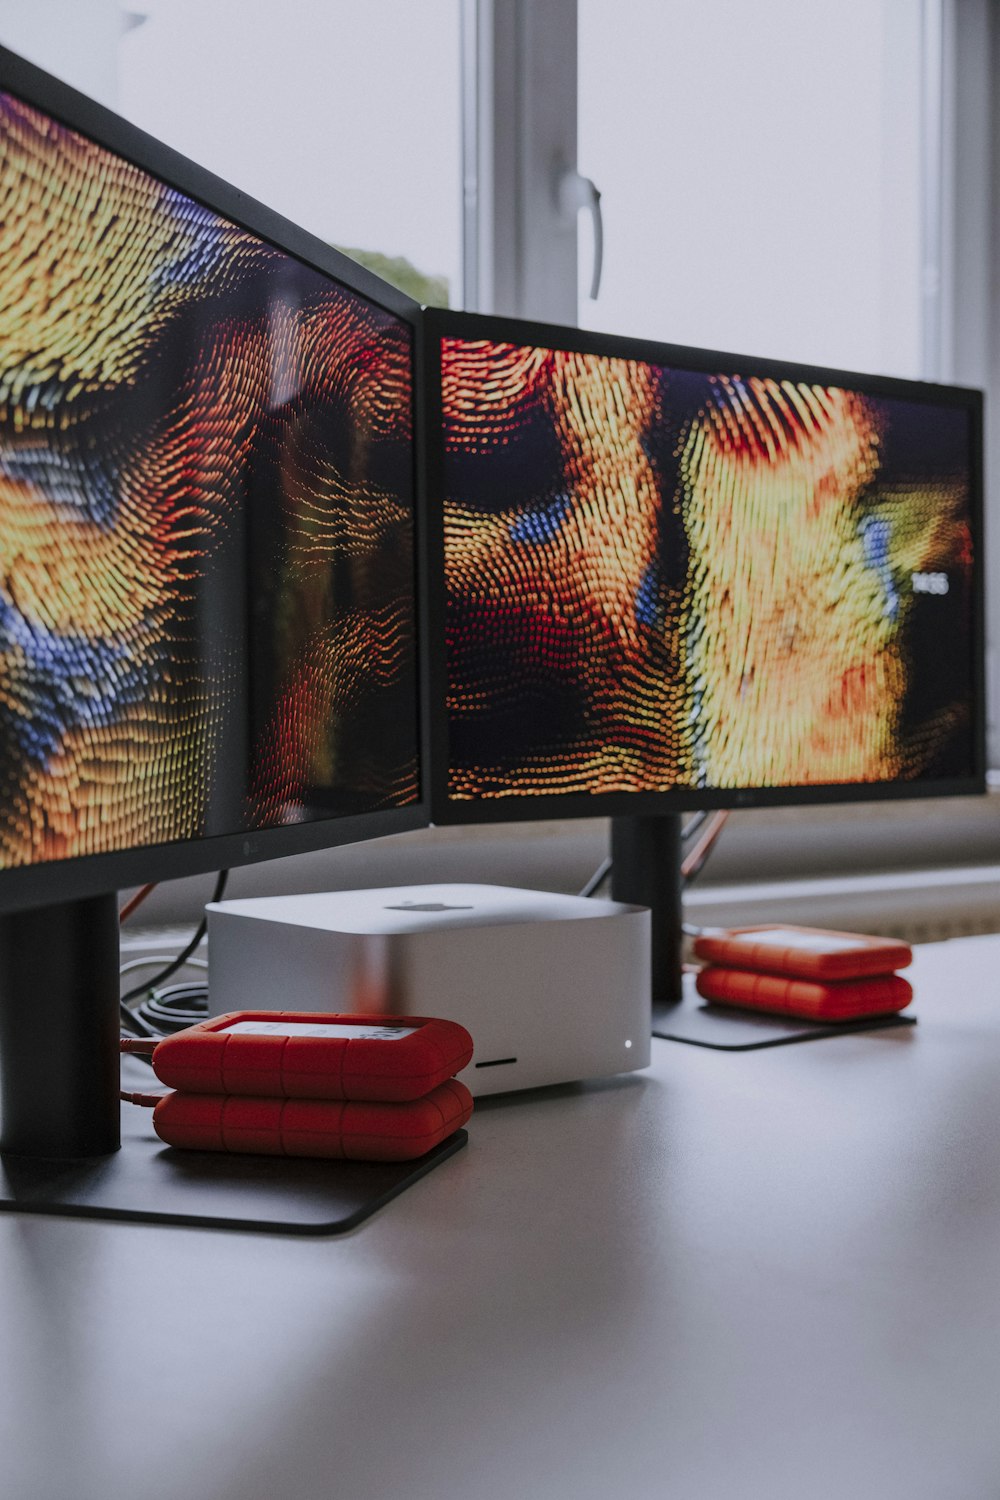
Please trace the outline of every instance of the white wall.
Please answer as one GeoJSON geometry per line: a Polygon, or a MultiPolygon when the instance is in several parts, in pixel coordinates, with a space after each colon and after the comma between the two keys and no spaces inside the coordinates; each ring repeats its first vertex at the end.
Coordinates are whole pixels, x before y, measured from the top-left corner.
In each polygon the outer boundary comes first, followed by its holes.
{"type": "Polygon", "coordinates": [[[116,108],[118,101],[117,57],[119,39],[129,24],[128,15],[118,0],[0,0],[0,43],[109,107],[116,108]]]}

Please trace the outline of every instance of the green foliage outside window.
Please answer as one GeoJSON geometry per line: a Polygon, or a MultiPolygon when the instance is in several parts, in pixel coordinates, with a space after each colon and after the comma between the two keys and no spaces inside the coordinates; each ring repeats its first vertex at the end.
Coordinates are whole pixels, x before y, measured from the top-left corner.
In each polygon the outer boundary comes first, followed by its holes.
{"type": "Polygon", "coordinates": [[[428,306],[445,307],[449,306],[449,286],[447,277],[437,275],[428,275],[418,269],[404,256],[390,256],[374,251],[342,246],[336,246],[341,252],[398,288],[418,302],[428,306]]]}

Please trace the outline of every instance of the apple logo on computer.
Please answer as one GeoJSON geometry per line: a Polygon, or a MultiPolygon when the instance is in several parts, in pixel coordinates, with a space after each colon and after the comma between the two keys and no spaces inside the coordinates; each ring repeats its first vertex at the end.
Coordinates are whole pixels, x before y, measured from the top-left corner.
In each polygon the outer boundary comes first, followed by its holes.
{"type": "Polygon", "coordinates": [[[401,903],[385,905],[384,910],[399,910],[415,912],[439,912],[451,910],[470,910],[475,908],[469,904],[452,904],[444,902],[414,902],[409,901],[401,903]]]}

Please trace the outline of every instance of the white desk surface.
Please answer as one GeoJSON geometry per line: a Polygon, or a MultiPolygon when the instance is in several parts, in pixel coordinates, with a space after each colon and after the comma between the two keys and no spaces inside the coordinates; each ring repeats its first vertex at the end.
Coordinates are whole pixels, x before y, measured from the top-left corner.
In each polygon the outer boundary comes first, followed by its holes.
{"type": "Polygon", "coordinates": [[[653,1068],[632,1078],[483,1102],[472,1120],[469,1147],[349,1236],[317,1240],[0,1215],[0,1490],[5,1500],[270,1500],[609,1500],[991,1500],[1000,1493],[1000,939],[976,938],[922,948],[915,965],[917,1027],[732,1055],[654,1040],[653,1068]]]}

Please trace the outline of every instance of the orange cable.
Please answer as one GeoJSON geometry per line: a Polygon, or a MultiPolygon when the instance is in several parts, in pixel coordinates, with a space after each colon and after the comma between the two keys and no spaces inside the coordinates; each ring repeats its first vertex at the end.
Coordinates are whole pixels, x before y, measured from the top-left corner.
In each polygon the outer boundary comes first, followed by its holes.
{"type": "Polygon", "coordinates": [[[119,923],[124,923],[128,918],[145,900],[156,887],[156,883],[151,883],[143,886],[122,906],[119,912],[119,923]]]}

